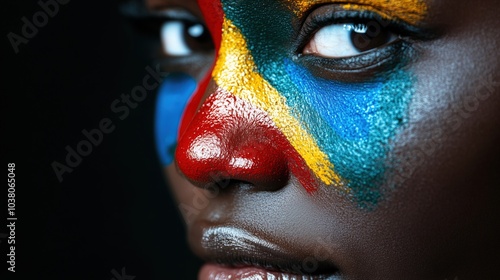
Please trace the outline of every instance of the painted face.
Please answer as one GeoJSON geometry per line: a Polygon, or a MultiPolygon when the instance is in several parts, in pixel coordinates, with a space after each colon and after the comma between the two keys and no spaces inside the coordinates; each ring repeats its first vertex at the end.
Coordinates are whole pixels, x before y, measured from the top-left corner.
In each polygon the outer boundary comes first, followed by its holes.
{"type": "MultiPolygon", "coordinates": [[[[262,5],[262,11],[255,13],[255,3],[235,3],[223,0],[218,7],[201,2],[206,14],[220,15],[211,25],[214,34],[222,33],[216,40],[218,59],[211,74],[217,90],[209,99],[211,106],[205,105],[200,111],[212,120],[203,119],[191,127],[178,153],[178,163],[184,174],[196,181],[207,182],[209,172],[225,171],[232,178],[242,171],[254,176],[252,169],[259,165],[265,170],[282,170],[284,174],[272,174],[287,181],[290,171],[308,192],[313,193],[320,184],[334,188],[349,196],[363,207],[375,205],[380,198],[380,185],[388,170],[387,154],[390,149],[389,142],[407,121],[408,106],[414,91],[412,73],[404,68],[413,55],[411,51],[381,54],[379,58],[368,61],[349,64],[341,60],[352,59],[352,56],[320,59],[320,54],[331,49],[336,53],[335,47],[346,48],[345,53],[360,52],[358,45],[377,39],[383,44],[391,40],[389,32],[382,29],[382,25],[390,24],[387,20],[406,20],[413,25],[426,14],[426,5],[419,1],[408,1],[407,6],[396,9],[383,17],[360,4],[325,7],[320,15],[313,13],[300,31],[307,41],[297,40],[294,36],[297,31],[290,27],[308,8],[321,2],[272,1],[262,5]],[[250,113],[254,121],[261,122],[262,136],[246,138],[244,143],[235,144],[246,146],[244,156],[234,150],[214,152],[199,148],[207,144],[233,146],[234,139],[227,139],[226,127],[234,122],[245,123],[250,113]],[[342,70],[350,71],[379,64],[391,64],[385,69],[374,70],[358,81],[335,74],[341,67],[329,66],[331,73],[319,73],[316,64],[330,61],[346,63],[342,70]],[[308,45],[300,49],[309,39],[305,29],[326,22],[313,39],[314,48],[308,45]],[[236,114],[228,114],[228,108],[215,112],[218,103],[226,101],[230,95],[236,114]],[[366,23],[349,22],[351,16],[363,12],[366,23]],[[323,46],[333,39],[338,46],[323,46]],[[353,46],[349,36],[359,36],[353,46]],[[221,126],[213,127],[214,122],[221,122],[221,126]],[[277,169],[276,165],[287,165],[277,169]]],[[[394,50],[407,48],[402,41],[391,46],[394,50]]],[[[366,7],[390,5],[375,1],[366,7]]],[[[360,55],[357,60],[367,55],[360,55]]]]}
{"type": "Polygon", "coordinates": [[[498,84],[500,63],[495,51],[500,42],[500,35],[488,31],[483,26],[497,26],[500,8],[493,0],[474,5],[466,1],[427,1],[421,0],[387,1],[372,0],[330,1],[271,0],[267,1],[155,1],[147,1],[153,11],[183,11],[189,24],[173,26],[171,20],[164,24],[165,50],[173,60],[183,57],[172,69],[159,96],[156,122],[158,150],[165,166],[171,161],[164,152],[173,148],[178,135],[175,164],[167,168],[168,178],[188,226],[188,238],[194,251],[210,263],[201,270],[200,279],[245,279],[259,275],[290,278],[298,275],[321,279],[462,279],[491,276],[500,247],[494,236],[500,231],[498,177],[500,152],[498,147],[500,118],[496,111],[500,105],[498,84]],[[203,20],[211,34],[213,46],[196,50],[186,45],[205,32],[203,20]]]}

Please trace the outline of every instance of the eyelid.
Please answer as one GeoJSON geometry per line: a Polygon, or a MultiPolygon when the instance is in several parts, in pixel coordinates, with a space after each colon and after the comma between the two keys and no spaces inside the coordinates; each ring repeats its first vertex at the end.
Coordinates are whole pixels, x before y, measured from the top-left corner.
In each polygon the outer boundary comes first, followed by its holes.
{"type": "Polygon", "coordinates": [[[305,15],[306,15],[318,7],[335,4],[345,10],[372,11],[387,19],[406,22],[415,25],[420,24],[425,19],[429,9],[426,0],[406,0],[402,1],[382,0],[354,0],[350,1],[318,0],[312,1],[286,1],[291,3],[289,5],[296,15],[303,19],[305,15]]]}
{"type": "Polygon", "coordinates": [[[199,23],[204,25],[203,21],[185,9],[179,8],[167,8],[163,10],[153,10],[155,11],[148,10],[146,6],[135,1],[130,1],[120,6],[120,13],[127,19],[128,19],[132,26],[142,34],[151,36],[157,38],[163,24],[170,21],[178,21],[187,24],[195,24],[199,23]]]}

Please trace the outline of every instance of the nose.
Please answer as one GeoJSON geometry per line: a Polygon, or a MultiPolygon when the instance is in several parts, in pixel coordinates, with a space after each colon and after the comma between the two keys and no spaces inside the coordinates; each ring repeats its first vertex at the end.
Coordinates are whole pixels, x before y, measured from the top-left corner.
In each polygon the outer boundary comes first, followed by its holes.
{"type": "Polygon", "coordinates": [[[176,158],[179,169],[193,184],[202,187],[224,180],[229,180],[238,185],[245,184],[258,191],[275,191],[285,186],[288,182],[290,173],[285,153],[280,147],[276,135],[275,127],[267,114],[224,90],[211,85],[213,91],[205,101],[180,139],[176,152],[176,158]]]}

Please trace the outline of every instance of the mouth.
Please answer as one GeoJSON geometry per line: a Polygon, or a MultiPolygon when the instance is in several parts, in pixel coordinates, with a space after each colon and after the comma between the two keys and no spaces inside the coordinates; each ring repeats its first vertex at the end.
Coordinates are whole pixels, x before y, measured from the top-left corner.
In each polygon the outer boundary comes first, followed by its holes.
{"type": "Polygon", "coordinates": [[[228,279],[249,280],[320,280],[334,280],[341,279],[340,276],[330,275],[304,275],[273,271],[264,269],[257,267],[246,267],[236,268],[210,264],[206,264],[201,270],[198,277],[198,280],[224,280],[228,279]]]}
{"type": "Polygon", "coordinates": [[[325,261],[321,261],[309,256],[285,248],[240,228],[225,226],[203,228],[199,232],[197,244],[193,246],[196,254],[208,262],[200,270],[198,280],[250,279],[254,280],[263,279],[290,280],[294,279],[309,280],[337,280],[341,279],[339,271],[334,265],[325,261]]]}

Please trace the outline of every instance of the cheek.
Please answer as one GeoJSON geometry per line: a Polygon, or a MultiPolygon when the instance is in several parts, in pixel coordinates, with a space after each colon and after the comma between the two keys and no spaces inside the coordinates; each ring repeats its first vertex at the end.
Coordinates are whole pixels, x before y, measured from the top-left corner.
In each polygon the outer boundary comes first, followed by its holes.
{"type": "Polygon", "coordinates": [[[189,75],[181,73],[172,73],[167,76],[158,90],[156,102],[155,123],[155,135],[157,152],[160,159],[161,164],[165,166],[169,164],[173,161],[173,156],[177,140],[179,125],[184,109],[195,89],[197,85],[195,80],[189,75]]]}
{"type": "Polygon", "coordinates": [[[336,172],[346,181],[348,194],[352,198],[362,207],[372,207],[382,198],[382,188],[393,168],[395,162],[391,162],[391,143],[393,139],[406,125],[408,121],[408,108],[414,92],[413,86],[414,80],[410,74],[402,70],[393,71],[368,82],[358,83],[345,83],[315,77],[307,70],[289,61],[286,66],[289,77],[296,89],[297,95],[301,97],[301,103],[291,105],[298,110],[297,117],[301,119],[304,124],[333,164],[336,172]]]}

